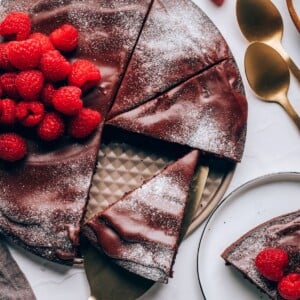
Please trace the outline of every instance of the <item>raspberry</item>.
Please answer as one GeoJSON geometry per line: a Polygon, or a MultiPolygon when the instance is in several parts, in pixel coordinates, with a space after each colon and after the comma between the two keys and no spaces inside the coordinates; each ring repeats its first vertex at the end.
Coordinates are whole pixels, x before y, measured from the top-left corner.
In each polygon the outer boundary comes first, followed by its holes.
{"type": "Polygon", "coordinates": [[[16,113],[16,105],[14,101],[10,99],[4,99],[0,101],[0,124],[5,125],[12,125],[15,123],[16,113]]]}
{"type": "Polygon", "coordinates": [[[0,25],[0,35],[1,35],[10,40],[15,39],[19,41],[27,39],[30,33],[31,29],[31,21],[29,17],[26,13],[20,12],[13,12],[9,14],[5,18],[0,25]]]}
{"type": "Polygon", "coordinates": [[[82,93],[80,89],[77,87],[69,86],[65,86],[57,90],[53,97],[52,102],[55,109],[60,112],[66,115],[76,115],[81,110],[83,106],[83,102],[80,98],[82,93]]]}
{"type": "Polygon", "coordinates": [[[10,98],[17,99],[19,98],[19,95],[16,84],[16,80],[17,74],[15,73],[7,73],[0,76],[0,81],[2,89],[4,95],[10,98]]]}
{"type": "Polygon", "coordinates": [[[10,42],[8,45],[8,58],[11,64],[15,67],[20,70],[27,70],[36,68],[39,64],[42,53],[41,54],[41,49],[40,44],[37,40],[33,39],[28,39],[28,40],[16,42],[10,42]]]}
{"type": "Polygon", "coordinates": [[[70,135],[76,138],[85,138],[89,136],[97,127],[101,121],[101,117],[100,113],[94,110],[87,108],[83,108],[79,113],[77,116],[73,117],[70,121],[69,127],[69,131],[70,135]]]}
{"type": "Polygon", "coordinates": [[[45,106],[52,107],[52,103],[54,94],[56,91],[54,87],[51,83],[46,83],[48,84],[45,84],[41,94],[41,99],[45,106]]]}
{"type": "Polygon", "coordinates": [[[39,71],[35,70],[31,70],[29,71],[23,71],[18,74],[16,78],[16,84],[19,94],[23,99],[28,100],[34,100],[39,98],[39,95],[43,87],[44,82],[44,78],[43,74],[39,71]]]}
{"type": "Polygon", "coordinates": [[[33,102],[21,102],[17,104],[16,109],[16,117],[17,119],[23,126],[28,127],[33,127],[39,124],[43,119],[45,111],[44,109],[44,105],[40,102],[36,101],[31,101],[33,102]]]}
{"type": "Polygon", "coordinates": [[[93,64],[89,61],[88,60],[80,59],[73,63],[72,68],[71,74],[69,76],[69,84],[72,85],[79,87],[84,91],[86,91],[91,88],[96,86],[99,82],[101,79],[101,75],[99,69],[93,64]]]}
{"type": "Polygon", "coordinates": [[[37,132],[39,137],[43,140],[48,141],[52,141],[56,140],[62,136],[64,132],[65,128],[64,122],[62,118],[58,113],[52,112],[51,113],[47,113],[42,121],[38,127],[38,128],[37,132]]]}
{"type": "Polygon", "coordinates": [[[49,37],[39,32],[37,32],[32,34],[28,37],[31,39],[34,39],[38,41],[40,43],[41,51],[42,54],[46,53],[48,51],[53,50],[55,49],[49,37]]]}
{"type": "Polygon", "coordinates": [[[51,41],[56,48],[61,51],[69,52],[75,50],[78,44],[78,33],[77,29],[73,26],[68,24],[64,24],[66,25],[63,25],[59,28],[53,31],[49,36],[51,41]]]}
{"type": "Polygon", "coordinates": [[[284,250],[275,248],[269,248],[262,250],[257,256],[255,260],[255,264],[259,272],[266,278],[272,281],[278,281],[283,277],[284,273],[284,268],[288,265],[288,261],[289,261],[288,255],[284,250]]]}
{"type": "Polygon", "coordinates": [[[14,133],[6,133],[0,135],[0,158],[7,161],[13,162],[21,159],[24,158],[27,153],[27,148],[26,143],[24,139],[18,135],[14,133]]]}
{"type": "Polygon", "coordinates": [[[300,273],[292,273],[282,278],[278,285],[278,291],[282,298],[286,299],[287,300],[299,300],[300,298],[300,273]]]}
{"type": "Polygon", "coordinates": [[[0,44],[0,69],[6,71],[13,71],[14,69],[14,68],[10,62],[8,58],[8,43],[2,43],[4,44],[0,44]]]}
{"type": "Polygon", "coordinates": [[[70,74],[71,70],[71,65],[60,52],[56,50],[52,50],[47,52],[42,56],[40,66],[45,78],[53,82],[60,81],[66,79],[69,74],[70,74]]]}
{"type": "Polygon", "coordinates": [[[217,6],[221,6],[224,2],[224,0],[212,0],[212,2],[214,2],[217,6]]]}

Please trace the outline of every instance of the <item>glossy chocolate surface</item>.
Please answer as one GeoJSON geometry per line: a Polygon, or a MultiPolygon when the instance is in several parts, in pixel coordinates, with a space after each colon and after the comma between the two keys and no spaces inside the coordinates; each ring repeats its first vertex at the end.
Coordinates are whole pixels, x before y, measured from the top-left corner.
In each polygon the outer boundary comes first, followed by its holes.
{"type": "MultiPolygon", "coordinates": [[[[56,145],[42,145],[34,139],[30,139],[30,152],[26,160],[18,165],[1,165],[0,172],[0,231],[26,248],[39,255],[58,262],[71,263],[76,254],[80,224],[85,207],[97,157],[103,125],[103,121],[97,132],[90,138],[79,143],[66,138],[56,145]]],[[[64,23],[71,23],[79,29],[79,48],[70,58],[86,58],[93,61],[100,69],[103,76],[99,87],[84,96],[85,105],[100,111],[104,119],[109,108],[138,36],[151,0],[139,0],[99,1],[95,0],[83,1],[48,1],[44,0],[32,1],[5,1],[1,3],[0,14],[2,18],[9,11],[25,11],[31,15],[33,24],[33,31],[40,31],[47,34],[64,23]]]]}
{"type": "Polygon", "coordinates": [[[157,98],[146,103],[130,111],[115,117],[106,123],[130,131],[144,134],[152,137],[171,142],[185,145],[202,150],[239,162],[242,156],[245,142],[246,133],[247,111],[247,103],[241,86],[240,77],[235,64],[233,60],[226,60],[212,67],[157,98]]]}
{"type": "Polygon", "coordinates": [[[152,280],[166,282],[168,277],[172,275],[172,267],[178,247],[178,241],[181,230],[182,222],[189,194],[189,190],[199,155],[198,151],[194,150],[182,158],[170,165],[160,173],[145,183],[139,188],[129,193],[117,202],[87,222],[85,226],[87,231],[87,235],[98,245],[105,254],[127,269],[152,280]]]}
{"type": "MultiPolygon", "coordinates": [[[[93,61],[101,70],[102,78],[100,85],[84,96],[85,105],[101,111],[103,118],[98,130],[88,139],[78,142],[66,138],[54,145],[42,144],[28,134],[30,153],[23,162],[14,165],[0,164],[0,232],[35,253],[51,260],[71,264],[76,254],[80,225],[84,211],[93,174],[105,119],[119,89],[118,102],[126,110],[183,82],[194,75],[231,56],[225,41],[210,20],[190,0],[113,0],[55,0],[51,1],[43,0],[3,0],[0,9],[0,19],[11,11],[24,11],[31,15],[33,23],[33,31],[40,31],[47,34],[64,23],[71,23],[79,29],[79,46],[76,52],[70,55],[70,59],[79,58],[86,58],[93,61]],[[126,76],[121,85],[121,80],[134,50],[126,76]],[[150,17],[146,19],[151,8],[150,17]]],[[[234,159],[238,160],[244,141],[245,128],[236,120],[238,125],[233,126],[237,136],[237,142],[242,145],[233,155],[234,159]]],[[[222,148],[217,154],[226,157],[226,150],[222,148]]],[[[137,233],[131,231],[131,236],[138,238],[137,233]]],[[[176,217],[171,223],[178,226],[176,217]]],[[[242,93],[240,82],[237,88],[242,93]]],[[[238,71],[233,67],[233,74],[238,71]]],[[[133,268],[133,263],[127,268],[133,268]]],[[[147,267],[142,271],[147,272],[147,267]]]]}
{"type": "Polygon", "coordinates": [[[129,110],[148,100],[153,98],[187,79],[206,68],[227,58],[231,55],[225,41],[217,29],[204,13],[194,4],[189,0],[156,0],[154,2],[125,75],[124,79],[108,118],[112,117],[129,110]]]}
{"type": "Polygon", "coordinates": [[[277,291],[277,284],[266,279],[258,273],[254,263],[255,258],[260,251],[266,248],[277,248],[284,249],[289,254],[289,264],[285,271],[288,273],[300,273],[300,210],[272,219],[260,225],[247,233],[231,245],[223,252],[222,256],[225,261],[236,268],[252,282],[256,285],[272,299],[276,300],[281,299],[277,291]]]}

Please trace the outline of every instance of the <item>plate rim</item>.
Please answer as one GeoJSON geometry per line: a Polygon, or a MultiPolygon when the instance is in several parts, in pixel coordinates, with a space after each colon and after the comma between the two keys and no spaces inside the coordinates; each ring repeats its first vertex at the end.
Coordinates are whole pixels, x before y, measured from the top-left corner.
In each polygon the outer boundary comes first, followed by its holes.
{"type": "Polygon", "coordinates": [[[196,265],[198,282],[200,287],[201,293],[205,300],[207,300],[203,287],[201,283],[199,268],[199,255],[202,242],[203,239],[210,221],[216,212],[222,205],[233,197],[241,192],[258,184],[263,184],[268,182],[277,180],[278,181],[286,179],[290,177],[297,178],[300,180],[300,172],[296,171],[285,171],[283,172],[276,172],[263,175],[252,179],[247,181],[236,188],[228,194],[225,198],[221,200],[218,204],[212,211],[206,221],[198,244],[197,255],[197,261],[196,265]]]}

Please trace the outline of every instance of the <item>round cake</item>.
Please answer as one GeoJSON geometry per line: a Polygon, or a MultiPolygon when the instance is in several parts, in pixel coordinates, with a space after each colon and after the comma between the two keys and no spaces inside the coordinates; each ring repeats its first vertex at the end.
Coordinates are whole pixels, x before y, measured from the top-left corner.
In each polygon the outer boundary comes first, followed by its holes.
{"type": "Polygon", "coordinates": [[[9,12],[20,11],[30,14],[33,26],[32,31],[48,34],[63,24],[71,24],[79,30],[79,43],[77,49],[69,58],[83,58],[92,61],[101,71],[102,79],[98,87],[87,93],[84,99],[85,105],[99,111],[102,116],[102,121],[97,130],[91,137],[80,142],[65,138],[53,146],[45,146],[33,138],[28,137],[29,154],[22,162],[11,165],[0,163],[0,232],[18,244],[38,255],[59,263],[72,264],[76,258],[79,241],[79,235],[95,168],[103,130],[105,125],[170,143],[175,147],[179,144],[189,150],[196,149],[221,159],[237,162],[241,161],[246,137],[247,105],[240,76],[232,55],[225,41],[217,29],[202,11],[189,0],[60,0],[48,1],[44,0],[14,1],[5,0],[1,2],[0,15],[2,20],[9,12]]]}

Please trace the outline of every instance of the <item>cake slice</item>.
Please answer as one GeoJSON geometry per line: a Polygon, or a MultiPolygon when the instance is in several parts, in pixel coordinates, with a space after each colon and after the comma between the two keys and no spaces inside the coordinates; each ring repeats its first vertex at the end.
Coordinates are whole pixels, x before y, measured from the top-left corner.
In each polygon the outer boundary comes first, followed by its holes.
{"type": "MultiPolygon", "coordinates": [[[[27,1],[23,0],[21,1],[33,17],[34,31],[41,31],[44,33],[49,33],[62,24],[67,23],[74,25],[79,31],[79,46],[75,55],[76,59],[82,58],[90,60],[100,68],[102,77],[101,83],[98,89],[94,91],[99,100],[98,107],[101,111],[104,118],[112,103],[131,56],[144,25],[145,19],[152,4],[152,0],[89,0],[85,1],[77,0],[48,1],[44,0],[38,1],[27,1]]],[[[90,102],[89,98],[85,100],[90,102]]],[[[91,101],[91,105],[95,104],[91,101]]]]}
{"type": "MultiPolygon", "coordinates": [[[[0,232],[18,244],[36,254],[53,261],[68,264],[72,264],[76,258],[81,222],[84,212],[97,159],[103,125],[103,121],[94,135],[80,142],[76,142],[66,137],[55,145],[42,144],[35,138],[28,137],[29,151],[28,157],[19,164],[9,165],[0,163],[0,232]]],[[[31,16],[33,27],[33,32],[40,32],[48,34],[55,29],[66,23],[74,25],[79,30],[79,44],[74,59],[83,58],[90,60],[101,69],[102,81],[99,86],[86,94],[84,98],[85,105],[101,112],[103,120],[109,108],[136,42],[152,0],[108,0],[68,1],[27,0],[13,1],[8,1],[1,2],[0,11],[1,18],[11,11],[21,11],[26,12],[31,16]]]]}
{"type": "Polygon", "coordinates": [[[248,279],[272,299],[282,299],[279,294],[277,288],[277,283],[267,279],[260,274],[256,268],[255,263],[255,259],[259,252],[267,248],[277,248],[287,251],[289,258],[289,264],[285,270],[285,274],[294,273],[300,273],[300,210],[274,218],[258,226],[247,233],[227,248],[221,255],[224,260],[243,274],[248,279]]]}
{"type": "Polygon", "coordinates": [[[247,104],[242,87],[239,74],[234,61],[230,59],[225,61],[210,68],[206,71],[194,77],[155,99],[141,105],[134,109],[119,115],[107,121],[107,124],[133,132],[140,133],[162,140],[185,145],[215,154],[220,157],[229,159],[235,161],[240,161],[242,156],[246,137],[247,104]]]}
{"type": "Polygon", "coordinates": [[[186,80],[200,71],[225,59],[230,56],[229,50],[226,43],[218,30],[203,12],[191,0],[154,0],[154,2],[136,47],[112,108],[109,114],[109,118],[129,110],[157,96],[181,82],[186,80]]]}
{"type": "Polygon", "coordinates": [[[181,233],[182,223],[189,195],[189,191],[197,163],[199,154],[198,150],[194,150],[182,158],[168,166],[160,173],[145,183],[137,189],[127,194],[118,201],[88,221],[83,228],[85,234],[90,240],[95,245],[116,263],[128,270],[139,275],[154,281],[167,282],[169,277],[172,277],[172,269],[177,251],[180,233],[181,233]]]}

